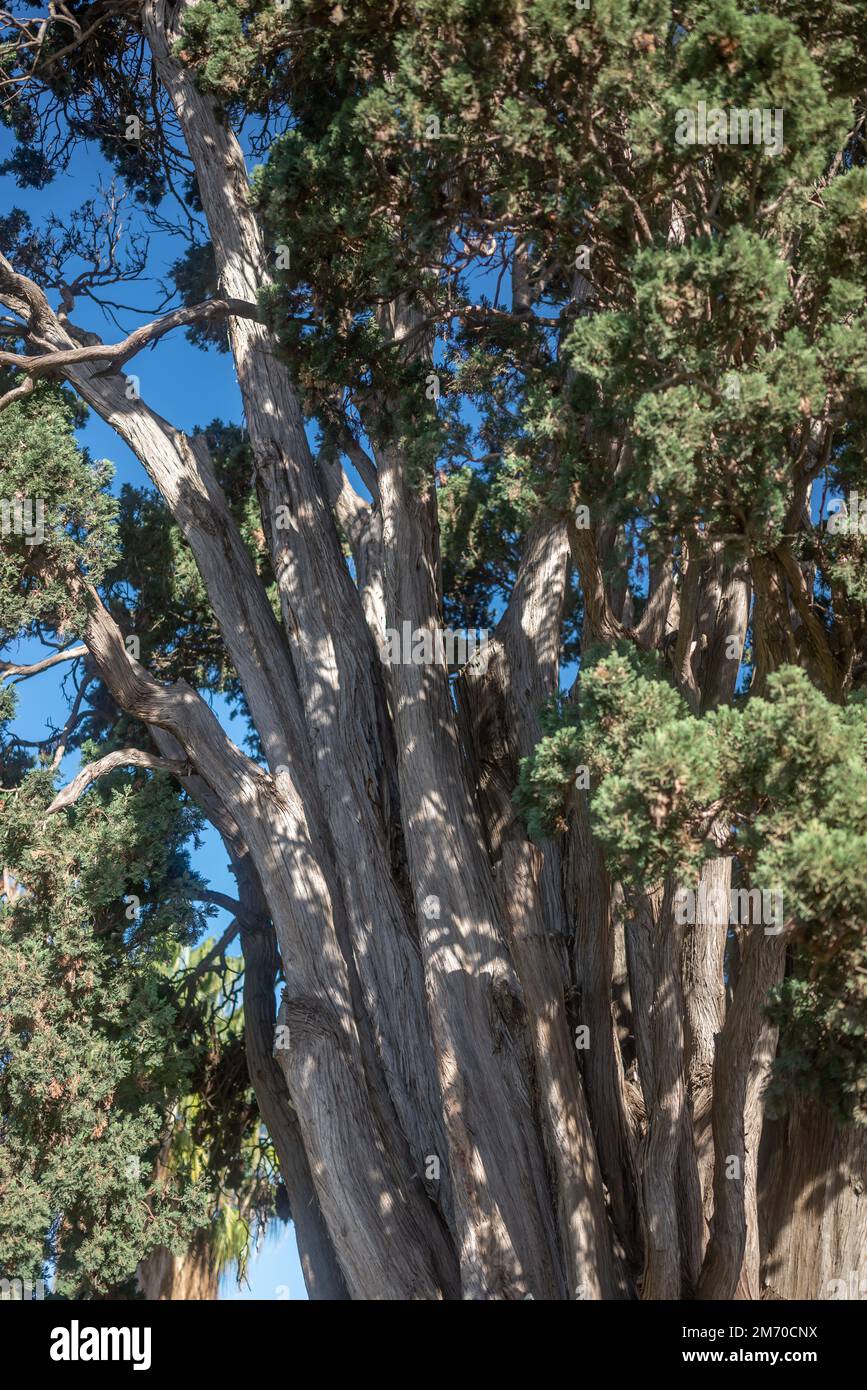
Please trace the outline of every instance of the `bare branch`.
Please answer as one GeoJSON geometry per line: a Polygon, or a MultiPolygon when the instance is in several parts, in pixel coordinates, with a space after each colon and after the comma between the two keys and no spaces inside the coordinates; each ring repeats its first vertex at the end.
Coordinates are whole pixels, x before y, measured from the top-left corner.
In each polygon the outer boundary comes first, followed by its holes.
{"type": "Polygon", "coordinates": [[[191,994],[196,983],[207,971],[216,959],[224,955],[226,948],[239,933],[241,926],[241,921],[240,917],[235,917],[214,945],[189,973],[184,976],[180,982],[180,986],[187,994],[191,994]]]}
{"type": "Polygon", "coordinates": [[[195,900],[209,903],[221,907],[237,916],[243,915],[242,904],[230,896],[209,888],[200,888],[193,896],[195,900]]]}
{"type": "Polygon", "coordinates": [[[0,411],[1,411],[18,399],[24,398],[33,392],[36,383],[32,377],[27,377],[23,383],[11,389],[0,398],[0,411]]]}
{"type": "Polygon", "coordinates": [[[165,771],[177,776],[185,775],[191,769],[188,761],[174,762],[136,748],[128,748],[110,753],[84,767],[67,787],[61,790],[47,809],[46,815],[51,815],[74,804],[92,783],[122,766],[138,766],[157,771],[165,771]]]}
{"type": "MultiPolygon", "coordinates": [[[[107,361],[106,375],[117,370],[146,346],[176,328],[203,321],[230,316],[260,319],[258,306],[247,301],[232,299],[215,299],[193,306],[179,308],[159,319],[137,328],[120,343],[109,345],[99,343],[33,356],[0,351],[0,366],[7,366],[25,372],[31,378],[42,377],[86,362],[107,361]]],[[[20,387],[0,400],[0,408],[12,398],[26,392],[20,387]]]]}
{"type": "Polygon", "coordinates": [[[0,662],[0,681],[18,676],[21,680],[26,679],[60,663],[88,656],[88,648],[82,644],[78,646],[59,652],[30,665],[23,665],[12,663],[0,662]]]}
{"type": "Polygon", "coordinates": [[[57,746],[54,752],[51,765],[53,770],[58,768],[64,757],[69,737],[79,723],[82,716],[80,712],[84,697],[91,680],[90,675],[86,675],[77,691],[71,710],[64,726],[59,736],[57,746]]]}

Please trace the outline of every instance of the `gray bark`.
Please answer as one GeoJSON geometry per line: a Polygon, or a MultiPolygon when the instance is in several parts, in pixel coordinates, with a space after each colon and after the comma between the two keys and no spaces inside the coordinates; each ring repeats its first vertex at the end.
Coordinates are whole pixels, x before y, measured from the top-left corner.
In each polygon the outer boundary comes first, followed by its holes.
{"type": "MultiPolygon", "coordinates": [[[[234,818],[200,775],[187,770],[178,780],[222,836],[237,887],[240,934],[244,963],[244,1033],[248,1070],[261,1116],[277,1152],[281,1176],[287,1192],[307,1294],[313,1300],[343,1300],[349,1297],[345,1281],[321,1212],[299,1123],[282,1073],[274,1057],[276,1015],[275,984],[279,963],[276,939],[258,876],[234,818]]],[[[177,762],[180,747],[168,731],[151,725],[150,733],[165,758],[177,762]]]]}
{"type": "MultiPolygon", "coordinates": [[[[391,851],[397,819],[395,757],[379,660],[360,599],[341,556],[336,530],[313,464],[300,410],[287,373],[263,324],[232,316],[229,335],[254,456],[261,511],[280,593],[284,626],[294,669],[292,681],[305,731],[303,744],[294,741],[285,775],[294,775],[303,745],[309,751],[323,815],[337,847],[333,868],[342,882],[348,937],[370,1031],[400,1125],[410,1143],[415,1170],[424,1173],[426,1154],[444,1148],[413,907],[407,886],[398,881],[391,851]]],[[[172,101],[195,167],[222,285],[235,285],[240,299],[254,299],[270,278],[262,235],[250,205],[246,165],[238,141],[169,50],[184,6],[169,16],[164,0],[148,0],[143,9],[144,28],[160,77],[172,101]]],[[[450,1176],[446,1169],[430,1194],[450,1212],[450,1176]]]]}
{"type": "MultiPolygon", "coordinates": [[[[543,1152],[533,1120],[529,1090],[519,1064],[527,1048],[519,986],[507,950],[477,808],[470,790],[445,668],[399,663],[391,671],[393,714],[398,745],[413,752],[399,764],[402,815],[410,870],[418,901],[421,942],[454,1191],[455,1212],[464,1297],[559,1297],[563,1282],[543,1152]],[[434,898],[438,906],[426,914],[422,904],[434,898]]],[[[378,451],[388,625],[409,621],[413,629],[435,630],[440,624],[432,488],[413,493],[396,452],[386,446],[378,451]]]]}
{"type": "Polygon", "coordinates": [[[340,948],[328,886],[312,846],[303,809],[287,788],[280,789],[231,743],[202,699],[183,683],[161,688],[127,653],[120,633],[92,590],[85,639],[100,673],[121,706],[144,722],[167,730],[196,763],[220,800],[236,809],[238,828],[251,853],[278,937],[286,982],[285,1003],[293,1044],[280,1055],[292,1102],[299,1117],[321,1208],[353,1298],[438,1298],[449,1278],[447,1250],[430,1240],[430,1204],[418,1185],[406,1184],[377,1123],[366,1080],[347,964],[340,948]],[[361,1165],[367,1180],[361,1187],[355,1180],[356,1165],[361,1165]]]}
{"type": "Polygon", "coordinates": [[[350,1296],[321,1212],[298,1121],[291,1106],[284,1078],[273,1054],[276,1019],[274,983],[278,961],[275,939],[267,918],[248,924],[242,922],[241,939],[244,961],[244,1027],[248,1068],[261,1114],[277,1151],[281,1176],[286,1187],[308,1296],[314,1300],[344,1300],[350,1296]]]}
{"type": "Polygon", "coordinates": [[[567,917],[561,886],[562,858],[554,841],[532,846],[510,800],[521,757],[530,755],[540,735],[539,710],[556,689],[559,661],[558,642],[566,579],[566,529],[563,520],[545,515],[529,534],[508,607],[489,646],[488,668],[482,674],[471,665],[462,673],[458,704],[490,857],[497,864],[497,884],[509,946],[526,999],[541,1125],[556,1192],[560,1238],[565,1255],[569,1297],[619,1297],[625,1288],[622,1273],[616,1269],[604,1204],[599,1164],[583,1086],[570,1033],[565,1000],[570,983],[567,917]]]}
{"type": "Polygon", "coordinates": [[[649,1131],[643,1161],[644,1196],[647,1224],[647,1248],[642,1294],[644,1300],[678,1299],[693,1287],[698,1276],[702,1235],[701,1200],[684,1071],[684,1021],[679,934],[672,917],[672,888],[670,884],[652,909],[649,925],[649,951],[653,975],[649,1041],[653,1056],[652,1093],[648,1110],[649,1131]]]}
{"type": "Polygon", "coordinates": [[[761,1294],[763,1298],[818,1300],[864,1299],[867,1294],[867,1134],[863,1125],[841,1126],[830,1111],[815,1102],[796,1097],[784,1118],[774,1122],[767,1137],[769,1154],[763,1159],[760,1179],[763,1214],[761,1226],[761,1294]]]}
{"type": "Polygon", "coordinates": [[[762,1102],[760,1086],[750,1087],[750,1075],[757,1046],[764,1053],[768,1048],[761,1008],[770,990],[782,977],[785,955],[785,935],[768,935],[754,927],[744,952],[738,985],[724,1027],[718,1039],[715,1062],[712,1124],[714,1141],[714,1206],[711,1233],[702,1269],[698,1296],[709,1299],[733,1299],[737,1290],[747,1252],[749,1219],[755,1219],[751,1195],[755,1181],[757,1118],[762,1102]],[[748,1137],[754,1146],[748,1153],[748,1137]]]}
{"type": "MultiPolygon", "coordinates": [[[[647,605],[636,627],[622,525],[584,529],[545,513],[533,526],[488,667],[463,671],[456,700],[443,667],[381,663],[377,646],[385,625],[434,631],[442,621],[436,495],[432,475],[414,479],[370,407],[371,458],[351,439],[336,437],[314,459],[291,378],[255,305],[270,272],[238,140],[171,50],[186,4],[143,0],[142,29],[195,167],[223,293],[202,316],[225,315],[254,459],[255,483],[281,605],[277,621],[218,484],[204,440],[188,437],[128,393],[120,369],[137,349],[192,318],[183,310],[109,348],[79,331],[0,257],[0,290],[46,354],[33,375],[61,373],[140,458],[193,553],[267,760],[266,772],[235,748],[198,695],[181,683],[163,688],[125,654],[121,635],[91,589],[86,641],[98,671],[123,709],[148,724],[164,760],[125,749],[83,772],[50,809],[61,810],[115,760],[168,769],[210,808],[214,823],[238,845],[237,867],[256,909],[243,920],[249,1070],[284,1171],[311,1296],[379,1299],[625,1297],[636,1280],[644,1299],[712,1297],[804,1296],[863,1267],[863,1135],[832,1131],[816,1108],[796,1104],[775,1149],[762,1104],[777,1039],[760,1008],[782,968],[783,941],[755,936],[741,943],[724,986],[731,860],[709,861],[701,882],[725,899],[682,935],[671,918],[672,884],[630,898],[610,878],[582,796],[575,798],[567,842],[531,844],[511,802],[520,762],[536,747],[541,703],[557,689],[563,605],[570,560],[582,584],[585,643],[631,640],[647,651],[667,634],[675,682],[696,715],[731,701],[752,601],[757,693],[782,660],[804,661],[826,691],[840,697],[843,680],[812,602],[812,580],[784,545],[744,566],[698,528],[681,537],[679,591],[670,558],[652,565],[647,605]],[[291,1043],[271,1056],[278,946],[286,983],[280,1014],[291,1043]],[[369,504],[350,487],[338,454],[352,458],[374,500],[369,504]],[[590,1025],[590,1048],[579,1066],[571,1036],[574,1021],[590,1025]],[[350,541],[356,582],[342,557],[334,517],[350,541]]],[[[401,351],[431,352],[428,332],[403,303],[383,306],[380,325],[401,351]]],[[[520,239],[513,264],[515,307],[533,310],[528,246],[520,239]]],[[[633,465],[628,441],[605,441],[614,479],[633,465]]]]}

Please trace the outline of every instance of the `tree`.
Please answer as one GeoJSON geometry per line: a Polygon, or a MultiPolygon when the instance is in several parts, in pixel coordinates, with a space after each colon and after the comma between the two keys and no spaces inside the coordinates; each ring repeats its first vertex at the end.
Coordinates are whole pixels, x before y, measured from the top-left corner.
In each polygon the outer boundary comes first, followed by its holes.
{"type": "MultiPolygon", "coordinates": [[[[56,1296],[133,1297],[136,1283],[146,1297],[216,1298],[220,1272],[234,1260],[242,1277],[250,1246],[274,1212],[276,1160],[250,1087],[245,1053],[270,990],[272,1015],[276,961],[255,947],[265,928],[246,904],[214,892],[191,869],[187,845],[198,846],[203,818],[191,799],[162,772],[148,773],[147,732],[119,712],[87,659],[87,648],[60,641],[44,661],[3,663],[0,731],[3,891],[0,907],[0,1109],[3,1143],[0,1153],[0,1273],[4,1278],[38,1280],[49,1263],[56,1296]],[[63,726],[34,744],[18,738],[7,728],[26,683],[52,668],[67,672],[70,711],[63,726]],[[78,782],[56,797],[56,773],[65,754],[78,748],[86,761],[78,782]],[[191,947],[219,906],[235,914],[219,938],[191,947]],[[68,817],[59,813],[90,783],[92,759],[102,768],[97,788],[68,817]],[[248,942],[246,979],[241,956],[226,954],[241,934],[248,942]]],[[[103,589],[128,623],[112,530],[98,524],[116,504],[99,490],[108,474],[79,455],[71,431],[70,401],[54,388],[42,388],[23,422],[14,408],[0,421],[0,444],[8,467],[16,454],[24,476],[59,477],[66,536],[88,533],[90,566],[113,559],[103,589]]],[[[61,590],[37,589],[22,606],[17,560],[10,546],[1,597],[4,633],[31,626],[51,645],[50,631],[62,638],[61,590]]],[[[149,625],[146,650],[151,665],[170,660],[158,625],[149,625]]],[[[138,499],[129,498],[117,533],[122,544],[138,499]]],[[[141,557],[123,543],[125,565],[133,570],[141,557]]]]}
{"type": "Polygon", "coordinates": [[[55,1296],[134,1297],[136,1281],[146,1297],[216,1297],[219,1274],[234,1259],[242,1274],[250,1244],[273,1213],[275,1160],[270,1145],[259,1137],[260,1121],[248,1080],[239,994],[241,958],[225,958],[227,935],[191,950],[189,942],[205,925],[193,899],[208,892],[190,872],[182,845],[202,820],[160,773],[145,782],[120,771],[100,782],[98,794],[85,798],[72,823],[50,813],[53,775],[43,766],[0,794],[5,901],[0,904],[0,1019],[2,1148],[0,1152],[0,1270],[4,1278],[40,1280],[50,1264],[55,1296]]]}
{"type": "MultiPolygon", "coordinates": [[[[414,0],[413,4],[106,0],[27,20],[8,10],[2,69],[17,149],[6,167],[25,182],[44,182],[76,143],[99,145],[157,226],[178,203],[177,307],[111,344],[75,327],[75,300],[138,270],[136,242],[121,265],[111,214],[83,216],[71,243],[7,217],[0,275],[12,383],[0,403],[26,440],[48,379],[63,380],[138,456],[160,498],[138,500],[182,568],[196,642],[185,646],[179,591],[120,568],[170,657],[131,656],[95,531],[53,520],[38,543],[15,540],[16,632],[41,598],[82,641],[112,700],[150,735],[146,766],[170,772],[226,838],[273,982],[277,949],[284,982],[273,1062],[260,1039],[273,1020],[267,989],[250,1072],[278,1153],[312,1293],[368,1299],[827,1297],[831,1281],[863,1269],[864,949],[858,874],[867,829],[864,552],[859,507],[867,376],[866,294],[854,268],[867,243],[863,57],[853,8],[706,0],[672,7],[657,0],[414,0]],[[183,433],[150,409],[126,363],[175,327],[233,354],[246,434],[183,433]],[[224,680],[250,724],[247,752],[230,740],[199,691],[224,680]],[[449,666],[435,641],[444,624],[495,629],[481,652],[449,666]],[[828,499],[843,497],[846,525],[828,525],[828,499]],[[261,163],[250,183],[238,131],[261,163]],[[581,672],[562,694],[564,670],[577,653],[581,672]],[[799,1154],[781,1177],[783,1145],[799,1154]]],[[[63,498],[65,479],[52,459],[25,476],[14,451],[9,496],[63,498]]]]}

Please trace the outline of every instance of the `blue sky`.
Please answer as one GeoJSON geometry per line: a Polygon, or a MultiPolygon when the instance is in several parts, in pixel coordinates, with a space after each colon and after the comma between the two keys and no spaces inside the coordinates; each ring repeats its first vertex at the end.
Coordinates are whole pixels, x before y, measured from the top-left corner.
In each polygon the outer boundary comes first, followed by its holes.
{"type": "MultiPolygon", "coordinates": [[[[141,393],[148,404],[185,431],[219,418],[230,423],[241,423],[241,403],[231,357],[212,350],[204,352],[190,345],[181,330],[161,340],[154,349],[141,353],[127,369],[139,376],[141,393]]],[[[109,168],[91,154],[78,154],[67,172],[60,174],[45,190],[21,190],[9,176],[0,176],[0,208],[7,212],[16,205],[29,213],[35,226],[51,213],[63,220],[112,181],[109,168]]],[[[239,1289],[233,1270],[221,1279],[221,1299],[306,1299],[293,1228],[275,1223],[262,1248],[248,1263],[248,1284],[239,1289]]],[[[152,235],[147,269],[151,279],[110,289],[107,294],[145,312],[116,311],[120,329],[86,298],[79,301],[74,315],[75,323],[113,342],[126,333],[155,315],[162,297],[159,280],[183,249],[164,234],[152,235]]],[[[11,730],[21,738],[37,739],[64,722],[68,706],[62,690],[64,667],[51,669],[18,685],[19,711],[11,730]]],[[[109,459],[117,470],[112,490],[117,491],[125,484],[150,485],[142,466],[111,428],[92,413],[78,437],[96,459],[109,459]]],[[[227,854],[217,833],[208,827],[194,865],[219,890],[233,896],[236,886],[227,869],[227,854]]],[[[43,652],[37,643],[22,643],[4,659],[33,660],[43,652]]],[[[230,722],[223,702],[218,699],[212,705],[236,742],[242,739],[240,724],[230,722]]],[[[220,934],[229,920],[222,911],[211,922],[208,934],[220,934]]],[[[64,781],[75,773],[78,754],[66,758],[61,769],[64,781]]],[[[12,148],[7,132],[0,131],[0,161],[12,148]]]]}

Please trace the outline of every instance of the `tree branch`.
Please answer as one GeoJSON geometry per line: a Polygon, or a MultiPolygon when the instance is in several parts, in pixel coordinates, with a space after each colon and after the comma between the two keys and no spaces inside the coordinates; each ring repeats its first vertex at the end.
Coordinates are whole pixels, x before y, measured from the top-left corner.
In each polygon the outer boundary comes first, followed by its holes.
{"type": "Polygon", "coordinates": [[[202,888],[193,895],[195,900],[209,903],[218,906],[239,917],[243,913],[242,905],[235,899],[216,890],[202,888]]]}
{"type": "Polygon", "coordinates": [[[595,641],[614,641],[629,635],[611,609],[605,590],[595,537],[590,529],[577,527],[571,517],[568,524],[568,535],[572,557],[577,568],[585,607],[585,616],[589,636],[595,641]]]}
{"type": "Polygon", "coordinates": [[[224,954],[227,947],[240,931],[241,927],[240,917],[235,917],[214,945],[190,972],[186,974],[180,982],[180,987],[189,995],[197,981],[205,974],[215,960],[224,954]]]}
{"type": "MultiPolygon", "coordinates": [[[[0,351],[0,365],[23,371],[32,379],[49,375],[55,372],[65,372],[67,368],[89,362],[107,361],[106,375],[117,370],[146,346],[178,327],[229,316],[256,319],[260,317],[258,306],[245,300],[226,298],[207,301],[197,305],[177,309],[159,319],[140,326],[119,343],[109,345],[97,343],[69,349],[50,352],[37,356],[0,351]]],[[[0,408],[14,398],[26,393],[24,387],[17,387],[0,401],[0,408]]]]}
{"type": "Polygon", "coordinates": [[[74,804],[88,787],[94,782],[122,766],[139,766],[180,776],[189,771],[190,766],[187,761],[173,762],[135,747],[115,751],[85,766],[67,786],[59,792],[47,809],[46,815],[51,815],[74,804]]]}
{"type": "Polygon", "coordinates": [[[51,656],[29,665],[21,665],[14,663],[0,662],[0,681],[16,676],[23,680],[55,665],[63,662],[77,659],[88,655],[88,648],[84,645],[80,645],[65,651],[55,653],[51,656]]]}
{"type": "Polygon", "coordinates": [[[91,681],[91,675],[86,673],[76,693],[72,707],[63,728],[60,732],[52,760],[52,770],[59,767],[65,754],[68,739],[83,717],[80,712],[84,697],[91,681]]]}

